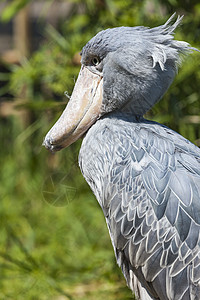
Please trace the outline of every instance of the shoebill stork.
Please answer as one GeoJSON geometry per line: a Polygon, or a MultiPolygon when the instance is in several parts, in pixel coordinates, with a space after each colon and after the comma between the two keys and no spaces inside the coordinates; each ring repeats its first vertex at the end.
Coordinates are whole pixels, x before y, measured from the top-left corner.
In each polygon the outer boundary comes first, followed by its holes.
{"type": "Polygon", "coordinates": [[[177,65],[180,61],[179,55],[197,50],[185,42],[174,40],[173,33],[181,20],[181,16],[173,23],[174,14],[164,25],[152,29],[144,27],[120,27],[101,31],[84,46],[81,52],[81,69],[68,105],[59,119],[47,134],[44,141],[44,146],[52,151],[57,151],[73,143],[84,135],[79,157],[79,163],[82,173],[96,197],[104,213],[117,261],[122,270],[128,285],[134,292],[139,299],[182,300],[195,300],[200,299],[200,149],[179,134],[161,124],[144,119],[143,116],[154,104],[160,100],[171,84],[177,72],[177,65]]]}

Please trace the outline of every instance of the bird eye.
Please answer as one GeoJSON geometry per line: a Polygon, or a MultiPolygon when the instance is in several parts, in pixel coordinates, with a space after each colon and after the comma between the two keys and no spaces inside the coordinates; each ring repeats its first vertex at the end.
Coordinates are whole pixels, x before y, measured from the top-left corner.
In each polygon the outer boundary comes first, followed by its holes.
{"type": "Polygon", "coordinates": [[[93,65],[96,66],[100,63],[100,61],[98,57],[93,57],[91,62],[92,62],[93,65]]]}

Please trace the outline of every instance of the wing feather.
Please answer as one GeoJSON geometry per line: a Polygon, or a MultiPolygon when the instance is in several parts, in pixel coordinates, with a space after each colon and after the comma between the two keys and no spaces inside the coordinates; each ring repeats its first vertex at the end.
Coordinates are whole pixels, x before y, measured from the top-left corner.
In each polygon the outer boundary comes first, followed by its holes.
{"type": "Polygon", "coordinates": [[[133,286],[133,281],[132,271],[138,276],[141,284],[147,288],[152,297],[157,297],[161,299],[187,300],[198,299],[192,296],[194,291],[200,293],[200,183],[200,150],[188,141],[173,131],[156,123],[145,121],[141,124],[118,120],[110,118],[102,121],[101,125],[107,128],[103,130],[94,125],[90,130],[93,139],[85,138],[81,150],[84,154],[84,160],[80,153],[80,164],[84,175],[94,192],[104,212],[119,265],[121,266],[129,286],[133,286]],[[96,155],[105,158],[98,164],[95,159],[96,155]],[[87,152],[88,143],[95,150],[87,152]],[[101,165],[101,176],[97,176],[98,172],[101,165]]]}

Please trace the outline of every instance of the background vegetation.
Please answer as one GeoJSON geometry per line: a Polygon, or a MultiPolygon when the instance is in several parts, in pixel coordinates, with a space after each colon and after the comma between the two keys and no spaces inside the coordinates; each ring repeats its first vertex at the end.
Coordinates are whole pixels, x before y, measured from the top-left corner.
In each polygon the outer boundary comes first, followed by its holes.
{"type": "MultiPolygon", "coordinates": [[[[49,153],[41,147],[43,137],[58,117],[67,102],[64,91],[70,95],[80,67],[78,54],[85,43],[97,32],[108,27],[144,25],[150,27],[162,24],[174,11],[185,16],[183,24],[177,31],[176,38],[185,40],[200,49],[200,1],[170,0],[135,1],[129,0],[73,0],[72,9],[67,20],[61,20],[57,30],[47,24],[44,30],[47,39],[30,58],[22,61],[20,65],[6,66],[11,72],[0,74],[0,80],[5,83],[0,88],[1,97],[7,95],[7,101],[12,101],[14,109],[13,115],[1,116],[0,123],[0,278],[0,299],[51,299],[109,299],[132,299],[131,293],[127,288],[121,272],[116,265],[114,256],[103,215],[95,199],[81,175],[77,164],[80,141],[55,155],[49,153]]],[[[199,93],[200,71],[200,53],[195,53],[185,60],[174,83],[162,101],[148,113],[147,117],[156,120],[169,126],[200,146],[200,100],[199,93]]],[[[29,0],[10,1],[0,17],[5,21],[13,17],[29,0]]]]}

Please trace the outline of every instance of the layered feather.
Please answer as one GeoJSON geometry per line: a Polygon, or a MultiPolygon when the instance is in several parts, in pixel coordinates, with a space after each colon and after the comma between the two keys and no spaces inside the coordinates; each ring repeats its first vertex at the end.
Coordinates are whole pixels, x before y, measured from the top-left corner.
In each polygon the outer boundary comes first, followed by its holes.
{"type": "Polygon", "coordinates": [[[153,299],[182,300],[198,299],[200,292],[200,174],[200,150],[181,136],[169,129],[159,124],[147,121],[141,118],[139,123],[129,116],[121,118],[117,113],[115,117],[106,118],[97,122],[89,131],[83,143],[80,154],[80,164],[83,174],[94,192],[104,212],[108,226],[118,262],[122,269],[129,286],[133,287],[134,283],[131,275],[132,271],[147,290],[153,299]],[[100,166],[99,161],[105,161],[100,166]]]}

